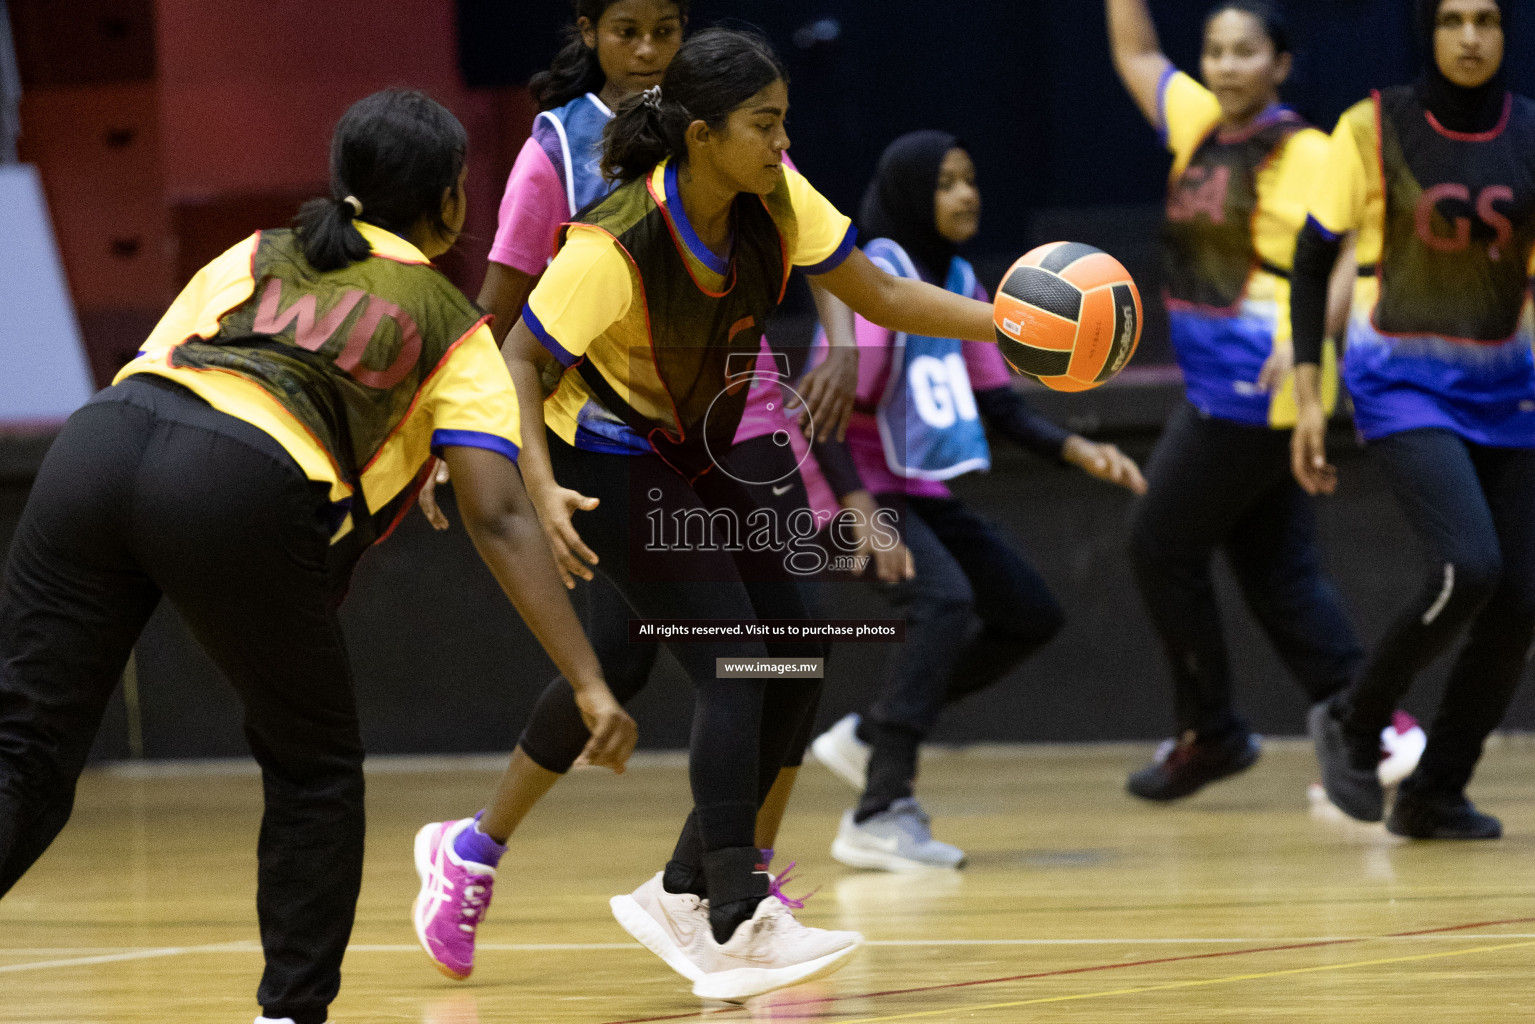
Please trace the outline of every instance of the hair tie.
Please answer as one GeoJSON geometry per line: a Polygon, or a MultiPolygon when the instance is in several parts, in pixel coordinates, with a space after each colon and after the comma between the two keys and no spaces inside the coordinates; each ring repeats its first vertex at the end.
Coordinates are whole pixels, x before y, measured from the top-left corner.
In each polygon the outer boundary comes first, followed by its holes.
{"type": "Polygon", "coordinates": [[[661,107],[662,97],[661,87],[658,85],[653,85],[643,91],[641,100],[642,104],[652,110],[659,112],[661,107]]]}
{"type": "Polygon", "coordinates": [[[363,205],[359,199],[352,195],[347,195],[342,200],[342,204],[351,208],[353,219],[357,218],[361,216],[363,212],[363,205]]]}

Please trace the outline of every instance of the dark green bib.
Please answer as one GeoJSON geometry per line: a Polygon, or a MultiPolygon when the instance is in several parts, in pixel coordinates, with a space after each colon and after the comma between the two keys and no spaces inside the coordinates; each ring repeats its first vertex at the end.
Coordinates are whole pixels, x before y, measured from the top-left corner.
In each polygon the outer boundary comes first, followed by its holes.
{"type": "MultiPolygon", "coordinates": [[[[1294,112],[1282,108],[1271,120],[1232,139],[1213,129],[1194,153],[1181,175],[1170,183],[1163,237],[1163,272],[1168,298],[1182,304],[1233,312],[1242,299],[1249,277],[1260,263],[1253,235],[1253,218],[1258,207],[1257,174],[1305,124],[1294,112]]],[[[1284,274],[1290,268],[1273,268],[1284,274]]]]}
{"type": "Polygon", "coordinates": [[[671,221],[651,191],[649,175],[623,185],[578,215],[578,222],[599,228],[613,237],[634,267],[639,283],[634,300],[644,301],[649,331],[649,350],[630,352],[629,359],[649,361],[661,383],[672,415],[661,422],[642,416],[621,398],[590,360],[576,368],[598,402],[621,419],[680,473],[692,480],[712,467],[712,453],[728,451],[743,413],[748,389],[740,380],[742,368],[748,371],[759,353],[765,323],[782,300],[787,278],[787,247],[767,204],[777,199],[742,193],[734,200],[732,253],[721,294],[707,292],[695,279],[683,255],[679,225],[671,221]]]}
{"type": "MultiPolygon", "coordinates": [[[[253,297],[221,317],[219,332],[210,339],[193,339],[172,350],[174,366],[232,371],[258,384],[300,421],[328,452],[354,490],[353,513],[366,507],[359,499],[361,474],[408,412],[420,388],[455,344],[484,319],[484,315],[433,267],[376,256],[324,274],[309,267],[291,230],[262,231],[253,258],[253,297]]],[[[381,533],[396,511],[394,502],[370,516],[354,515],[355,532],[364,543],[381,533]]]]}
{"type": "Polygon", "coordinates": [[[1503,342],[1515,334],[1529,285],[1528,267],[1535,242],[1535,102],[1510,94],[1503,123],[1494,131],[1475,136],[1449,132],[1434,123],[1409,86],[1375,93],[1386,208],[1380,299],[1375,312],[1376,328],[1387,334],[1426,334],[1467,341],[1503,342]]]}

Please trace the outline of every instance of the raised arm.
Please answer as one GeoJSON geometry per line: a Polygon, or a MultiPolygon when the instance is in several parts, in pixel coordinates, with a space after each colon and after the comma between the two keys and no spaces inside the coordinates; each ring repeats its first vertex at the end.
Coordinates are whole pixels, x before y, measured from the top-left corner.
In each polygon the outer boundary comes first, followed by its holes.
{"type": "Polygon", "coordinates": [[[1154,127],[1161,129],[1159,87],[1166,70],[1172,65],[1163,53],[1145,0],[1106,0],[1106,11],[1111,52],[1117,73],[1139,108],[1154,127]]]}
{"type": "Polygon", "coordinates": [[[995,343],[991,305],[917,280],[897,277],[880,270],[859,250],[855,249],[837,268],[819,276],[819,281],[829,292],[867,320],[889,329],[911,334],[995,343]]]}

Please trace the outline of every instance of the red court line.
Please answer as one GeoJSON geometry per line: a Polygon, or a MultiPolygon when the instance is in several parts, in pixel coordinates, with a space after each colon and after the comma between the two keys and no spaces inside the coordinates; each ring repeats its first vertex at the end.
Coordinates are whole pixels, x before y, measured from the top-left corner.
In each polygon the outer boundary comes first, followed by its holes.
{"type": "MultiPolygon", "coordinates": [[[[1535,923],[1535,916],[1510,919],[1476,922],[1378,935],[1332,939],[1282,945],[1229,950],[1128,962],[1119,962],[985,979],[865,993],[836,995],[774,1004],[775,1020],[780,1017],[779,1011],[795,1007],[906,994],[912,994],[1044,978],[1262,953],[1326,947],[1516,924],[1535,923]]],[[[733,1006],[712,1010],[605,1022],[605,1024],[639,1024],[713,1016],[744,1011],[744,1007],[733,1006]]],[[[1126,945],[1134,945],[1134,939],[1126,939],[1126,945]]]]}

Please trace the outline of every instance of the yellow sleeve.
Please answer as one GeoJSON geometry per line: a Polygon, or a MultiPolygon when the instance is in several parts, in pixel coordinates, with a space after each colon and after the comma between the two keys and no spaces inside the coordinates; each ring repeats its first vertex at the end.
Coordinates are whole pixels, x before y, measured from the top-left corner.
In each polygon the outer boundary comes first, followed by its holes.
{"type": "Polygon", "coordinates": [[[571,366],[584,354],[593,341],[628,312],[633,295],[629,264],[612,237],[598,229],[573,225],[564,244],[542,274],[525,307],[523,321],[562,365],[571,366]]]}
{"type": "Polygon", "coordinates": [[[439,454],[447,446],[480,447],[500,452],[515,462],[521,446],[520,413],[511,378],[489,328],[483,324],[451,351],[445,363],[428,382],[421,392],[420,401],[432,424],[431,451],[439,454]]]}
{"type": "Polygon", "coordinates": [[[1330,138],[1318,129],[1306,128],[1292,135],[1271,167],[1260,172],[1259,187],[1261,213],[1254,223],[1254,240],[1259,256],[1268,263],[1287,269],[1292,266],[1296,239],[1305,221],[1316,184],[1325,171],[1330,138]]]}
{"type": "Polygon", "coordinates": [[[849,217],[843,214],[823,196],[796,170],[785,165],[783,172],[789,200],[796,224],[792,246],[791,263],[810,274],[826,273],[841,265],[856,244],[856,232],[849,217]]]}
{"type": "Polygon", "coordinates": [[[1330,138],[1324,163],[1315,183],[1308,206],[1310,215],[1325,229],[1335,235],[1341,235],[1362,226],[1371,187],[1371,177],[1366,168],[1378,164],[1374,131],[1374,103],[1365,99],[1342,115],[1330,138]]]}
{"type": "Polygon", "coordinates": [[[217,332],[219,317],[249,299],[253,293],[252,260],[260,234],[245,239],[200,269],[177,297],[141,347],[144,352],[164,351],[194,336],[210,337],[217,332]]]}
{"type": "Polygon", "coordinates": [[[1174,157],[1173,174],[1179,174],[1186,167],[1196,148],[1220,121],[1220,107],[1215,95],[1190,76],[1169,66],[1159,89],[1159,130],[1166,145],[1174,157]]]}

